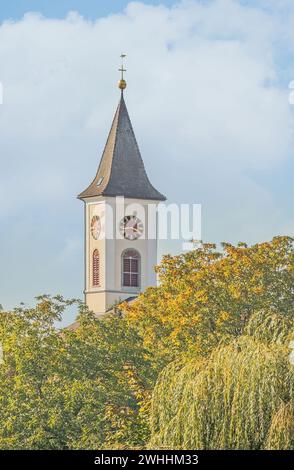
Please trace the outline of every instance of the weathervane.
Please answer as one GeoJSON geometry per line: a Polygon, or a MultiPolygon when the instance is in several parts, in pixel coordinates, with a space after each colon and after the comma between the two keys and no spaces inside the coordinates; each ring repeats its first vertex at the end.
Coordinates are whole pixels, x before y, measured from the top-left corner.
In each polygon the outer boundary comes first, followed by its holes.
{"type": "Polygon", "coordinates": [[[126,81],[124,79],[124,72],[126,72],[126,69],[124,67],[124,59],[126,56],[127,55],[122,53],[120,56],[122,61],[121,66],[122,67],[118,70],[121,72],[121,78],[118,83],[118,87],[123,91],[126,87],[126,81]]]}

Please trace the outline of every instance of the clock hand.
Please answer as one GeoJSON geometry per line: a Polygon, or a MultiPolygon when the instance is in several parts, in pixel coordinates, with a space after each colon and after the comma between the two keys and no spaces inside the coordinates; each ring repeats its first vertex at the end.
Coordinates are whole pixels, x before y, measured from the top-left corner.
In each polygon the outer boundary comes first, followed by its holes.
{"type": "Polygon", "coordinates": [[[132,227],[128,227],[124,230],[131,232],[137,232],[140,231],[136,228],[132,227]]]}

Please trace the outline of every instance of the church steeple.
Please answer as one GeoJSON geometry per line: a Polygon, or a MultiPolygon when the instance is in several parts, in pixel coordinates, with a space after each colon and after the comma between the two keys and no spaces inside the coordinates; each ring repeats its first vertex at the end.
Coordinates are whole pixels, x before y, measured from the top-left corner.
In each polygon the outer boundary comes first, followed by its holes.
{"type": "Polygon", "coordinates": [[[85,232],[85,301],[89,308],[99,315],[104,314],[112,305],[132,299],[149,286],[156,285],[156,275],[154,267],[157,263],[157,212],[149,210],[151,205],[156,208],[159,202],[166,198],[152,186],[147,176],[128,113],[124,99],[124,91],[126,87],[124,76],[125,69],[123,63],[120,70],[121,76],[118,85],[121,95],[99,166],[95,177],[91,184],[78,197],[84,202],[85,232]],[[116,196],[124,196],[124,199],[117,204],[116,196]]]}
{"type": "Polygon", "coordinates": [[[123,77],[124,68],[122,64],[121,72],[123,76],[119,82],[119,87],[121,90],[121,96],[113,121],[96,176],[86,190],[79,194],[78,198],[82,199],[90,197],[101,196],[123,196],[127,198],[146,199],[162,201],[167,199],[153,187],[148,178],[128,113],[124,99],[123,91],[127,85],[123,77]]]}

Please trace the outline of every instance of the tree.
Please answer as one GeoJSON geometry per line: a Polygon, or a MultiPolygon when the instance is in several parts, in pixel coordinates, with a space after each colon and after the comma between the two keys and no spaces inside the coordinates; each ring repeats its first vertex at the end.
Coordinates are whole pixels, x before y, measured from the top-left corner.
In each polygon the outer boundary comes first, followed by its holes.
{"type": "Polygon", "coordinates": [[[265,445],[265,449],[272,450],[286,449],[293,450],[294,448],[294,404],[293,400],[281,405],[281,406],[273,417],[271,423],[265,445]]]}
{"type": "Polygon", "coordinates": [[[125,305],[124,309],[129,323],[137,329],[143,339],[144,346],[156,356],[159,370],[165,365],[179,357],[206,356],[221,343],[226,344],[232,339],[243,334],[252,315],[263,310],[269,311],[274,310],[284,317],[293,319],[294,289],[294,262],[293,239],[286,237],[276,237],[270,242],[262,243],[249,247],[242,243],[237,246],[223,243],[223,252],[217,252],[214,245],[207,244],[200,248],[178,256],[165,256],[158,270],[161,286],[147,289],[132,305],[125,305]]]}
{"type": "Polygon", "coordinates": [[[66,301],[60,297],[52,298],[45,296],[39,298],[35,308],[27,309],[22,307],[10,312],[2,312],[0,316],[0,340],[3,345],[4,362],[0,367],[0,449],[61,449],[131,447],[141,445],[148,438],[148,429],[143,418],[139,414],[140,404],[151,382],[152,370],[146,353],[136,332],[130,328],[126,328],[125,320],[112,315],[98,321],[88,309],[77,301],[66,301]],[[62,312],[71,304],[79,304],[78,329],[57,331],[53,322],[60,320],[62,312]]]}
{"type": "Polygon", "coordinates": [[[39,297],[34,308],[20,307],[10,312],[0,311],[0,342],[3,347],[4,361],[0,365],[0,449],[82,449],[141,448],[147,445],[152,431],[151,445],[174,447],[287,448],[293,448],[293,368],[287,359],[287,342],[293,338],[293,240],[288,237],[278,237],[269,242],[248,247],[242,243],[236,247],[225,243],[221,253],[212,244],[176,257],[166,256],[158,269],[161,283],[159,287],[148,288],[134,303],[114,308],[115,313],[122,308],[124,315],[110,314],[98,319],[80,301],[46,296],[39,297]],[[78,308],[77,328],[56,330],[55,323],[70,305],[78,308]],[[245,431],[242,430],[241,422],[245,422],[245,431]]]}
{"type": "Polygon", "coordinates": [[[156,385],[153,396],[151,420],[152,437],[150,447],[155,448],[184,449],[294,449],[293,401],[294,395],[294,375],[293,366],[289,365],[287,348],[276,343],[267,344],[248,336],[243,336],[226,346],[216,348],[208,359],[189,361],[180,368],[178,363],[173,363],[164,369],[156,385]]]}

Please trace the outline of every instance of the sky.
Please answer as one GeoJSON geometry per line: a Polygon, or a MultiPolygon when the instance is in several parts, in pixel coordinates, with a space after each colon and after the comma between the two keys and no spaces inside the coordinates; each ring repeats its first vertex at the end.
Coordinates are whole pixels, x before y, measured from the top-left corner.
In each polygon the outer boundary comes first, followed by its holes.
{"type": "MultiPolygon", "coordinates": [[[[294,79],[294,0],[243,1],[239,0],[144,1],[20,1],[0,2],[0,80],[3,90],[3,102],[0,106],[0,229],[0,304],[9,310],[22,302],[32,304],[35,296],[43,293],[62,294],[67,297],[83,297],[83,207],[76,197],[90,182],[95,174],[119,98],[117,86],[120,52],[127,52],[125,99],[149,177],[156,188],[168,197],[168,203],[202,203],[202,239],[209,242],[242,241],[253,243],[270,239],[276,235],[293,235],[294,106],[291,102],[289,85],[294,79]]],[[[182,246],[171,242],[160,242],[159,253],[177,253],[182,246]]]]}

